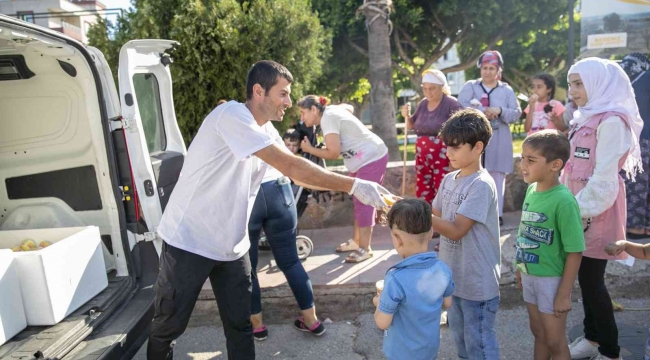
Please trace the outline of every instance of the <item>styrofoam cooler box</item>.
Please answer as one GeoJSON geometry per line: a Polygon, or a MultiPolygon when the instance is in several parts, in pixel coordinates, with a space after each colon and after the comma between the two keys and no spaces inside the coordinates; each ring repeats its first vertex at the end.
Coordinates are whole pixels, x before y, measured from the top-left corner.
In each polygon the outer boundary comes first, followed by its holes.
{"type": "Polygon", "coordinates": [[[34,326],[54,325],[76,310],[107,287],[108,283],[102,251],[100,233],[96,226],[83,227],[0,231],[0,250],[19,245],[26,239],[33,239],[38,245],[43,241],[50,241],[52,245],[40,250],[14,253],[16,269],[20,284],[27,325],[34,326]]]}
{"type": "Polygon", "coordinates": [[[17,273],[13,254],[11,250],[0,250],[0,292],[1,296],[0,301],[0,346],[23,330],[27,325],[17,273]]]}

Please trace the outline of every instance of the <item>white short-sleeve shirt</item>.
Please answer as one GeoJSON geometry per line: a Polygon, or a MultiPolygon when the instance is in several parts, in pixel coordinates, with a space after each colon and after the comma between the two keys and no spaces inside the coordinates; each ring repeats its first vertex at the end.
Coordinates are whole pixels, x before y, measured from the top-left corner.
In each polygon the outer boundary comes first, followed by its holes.
{"type": "Polygon", "coordinates": [[[363,123],[347,110],[344,106],[338,105],[329,105],[326,108],[321,119],[321,128],[324,136],[331,134],[339,134],[341,141],[341,156],[343,157],[345,165],[350,172],[355,172],[364,166],[380,159],[389,152],[383,140],[366,128],[363,123]]]}
{"type": "Polygon", "coordinates": [[[275,143],[273,132],[279,136],[270,122],[261,127],[256,122],[250,111],[241,103],[231,101],[216,108],[207,116],[190,146],[178,181],[165,210],[160,225],[157,231],[163,240],[173,246],[217,261],[233,261],[245,255],[250,248],[247,227],[252,208],[263,177],[268,165],[252,154],[275,143]]]}

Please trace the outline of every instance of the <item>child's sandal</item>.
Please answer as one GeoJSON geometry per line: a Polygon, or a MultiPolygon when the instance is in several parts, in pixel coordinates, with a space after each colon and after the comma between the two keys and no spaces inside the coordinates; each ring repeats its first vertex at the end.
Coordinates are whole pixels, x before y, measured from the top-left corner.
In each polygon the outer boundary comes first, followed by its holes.
{"type": "Polygon", "coordinates": [[[350,254],[345,260],[345,262],[352,263],[359,263],[369,259],[373,257],[373,255],[374,255],[372,251],[367,251],[362,248],[359,248],[350,254]]]}

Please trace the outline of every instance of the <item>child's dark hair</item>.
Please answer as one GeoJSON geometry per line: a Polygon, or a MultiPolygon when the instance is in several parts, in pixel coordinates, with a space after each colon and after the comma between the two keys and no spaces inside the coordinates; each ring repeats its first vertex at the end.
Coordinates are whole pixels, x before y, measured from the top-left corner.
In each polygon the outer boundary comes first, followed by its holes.
{"type": "Polygon", "coordinates": [[[393,226],[400,230],[410,234],[416,235],[426,233],[430,231],[432,227],[432,209],[430,204],[420,199],[405,199],[395,203],[391,208],[387,215],[387,220],[389,228],[393,229],[393,226]]]}
{"type": "Polygon", "coordinates": [[[485,149],[492,135],[492,128],[487,118],[483,113],[475,109],[468,108],[459,111],[453,114],[443,125],[440,135],[447,146],[455,147],[467,143],[473,148],[479,141],[483,143],[485,149]]]}
{"type": "Polygon", "coordinates": [[[284,140],[288,140],[291,142],[296,142],[300,143],[301,141],[301,137],[299,132],[297,131],[290,132],[288,131],[286,132],[285,132],[282,138],[284,140]]]}
{"type": "Polygon", "coordinates": [[[547,163],[558,159],[562,160],[563,164],[561,170],[566,164],[570,156],[570,152],[571,146],[569,140],[566,135],[559,131],[558,130],[543,130],[530,135],[523,142],[522,146],[527,146],[540,153],[545,158],[547,163]]]}
{"type": "MultiPolygon", "coordinates": [[[[547,100],[549,101],[554,99],[554,97],[556,89],[556,83],[555,79],[551,74],[545,73],[538,73],[540,74],[536,74],[533,78],[534,79],[542,80],[547,88],[551,90],[547,100]]],[[[548,104],[544,107],[544,111],[547,113],[551,112],[553,108],[548,104]]]]}

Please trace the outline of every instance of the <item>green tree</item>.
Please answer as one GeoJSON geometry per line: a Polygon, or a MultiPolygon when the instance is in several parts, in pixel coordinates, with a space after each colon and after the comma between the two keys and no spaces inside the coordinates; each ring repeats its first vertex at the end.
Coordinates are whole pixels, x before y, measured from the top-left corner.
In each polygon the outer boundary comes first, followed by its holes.
{"type": "Polygon", "coordinates": [[[368,51],[369,71],[371,88],[370,93],[370,112],[374,132],[383,140],[388,148],[389,159],[393,161],[399,160],[400,156],[395,125],[396,121],[396,112],[394,104],[394,97],[391,56],[390,34],[392,30],[392,23],[389,18],[391,10],[391,0],[374,0],[366,2],[357,10],[365,16],[368,33],[368,51]]]}
{"type": "Polygon", "coordinates": [[[332,99],[333,103],[340,103],[344,102],[352,104],[355,108],[355,114],[361,116],[361,109],[368,100],[370,92],[368,58],[357,51],[348,44],[347,36],[357,36],[363,39],[365,34],[364,22],[356,18],[356,10],[360,4],[360,0],[328,1],[312,0],[312,9],[317,13],[322,24],[332,33],[332,56],[328,58],[323,67],[323,73],[316,83],[315,88],[320,94],[326,95],[332,99]]]}
{"type": "MultiPolygon", "coordinates": [[[[119,57],[119,49],[127,40],[139,38],[169,38],[177,41],[181,44],[171,52],[174,62],[171,68],[174,85],[174,101],[179,125],[187,142],[191,141],[205,117],[215,106],[219,99],[245,100],[245,82],[248,69],[254,62],[264,59],[270,59],[283,63],[292,73],[295,79],[291,89],[296,99],[313,86],[314,82],[320,75],[324,60],[329,54],[331,43],[330,35],[320,23],[316,14],[312,12],[309,0],[258,0],[247,2],[231,0],[210,1],[192,0],[143,0],[135,2],[135,11],[127,14],[115,27],[106,23],[98,24],[90,33],[90,44],[97,47],[105,53],[113,70],[117,70],[116,63],[110,63],[119,57]]],[[[297,110],[293,109],[282,124],[276,124],[281,130],[288,127],[290,119],[296,116],[297,110]]]]}
{"type": "Polygon", "coordinates": [[[603,18],[604,24],[604,30],[607,32],[615,32],[619,30],[623,24],[620,16],[616,13],[612,13],[608,15],[607,15],[603,18]]]}
{"type": "MultiPolygon", "coordinates": [[[[473,66],[481,53],[486,49],[495,47],[498,43],[512,41],[531,31],[548,29],[555,25],[568,6],[567,0],[496,0],[492,1],[476,0],[393,0],[394,12],[390,15],[394,26],[392,37],[392,67],[402,77],[409,79],[412,88],[421,93],[421,72],[429,68],[455,45],[459,45],[463,63],[441,70],[446,73],[465,70],[473,66]]],[[[340,18],[333,16],[323,20],[324,24],[347,32],[339,31],[336,36],[342,36],[349,45],[365,56],[366,52],[367,35],[359,27],[360,20],[353,24],[347,19],[363,1],[344,1],[314,0],[314,6],[320,13],[337,14],[340,18]]]]}
{"type": "MultiPolygon", "coordinates": [[[[559,86],[566,87],[566,75],[569,67],[567,62],[568,54],[568,14],[560,16],[556,24],[547,29],[538,29],[529,31],[510,41],[503,41],[493,48],[501,52],[505,64],[503,76],[505,81],[509,83],[516,91],[529,94],[533,76],[538,73],[545,72],[555,76],[559,86]]],[[[466,75],[470,78],[479,78],[479,71],[475,66],[466,71],[466,75]]],[[[574,42],[574,54],[579,54],[579,41],[574,42]]],[[[575,28],[580,29],[579,17],[575,17],[575,28]]]]}

